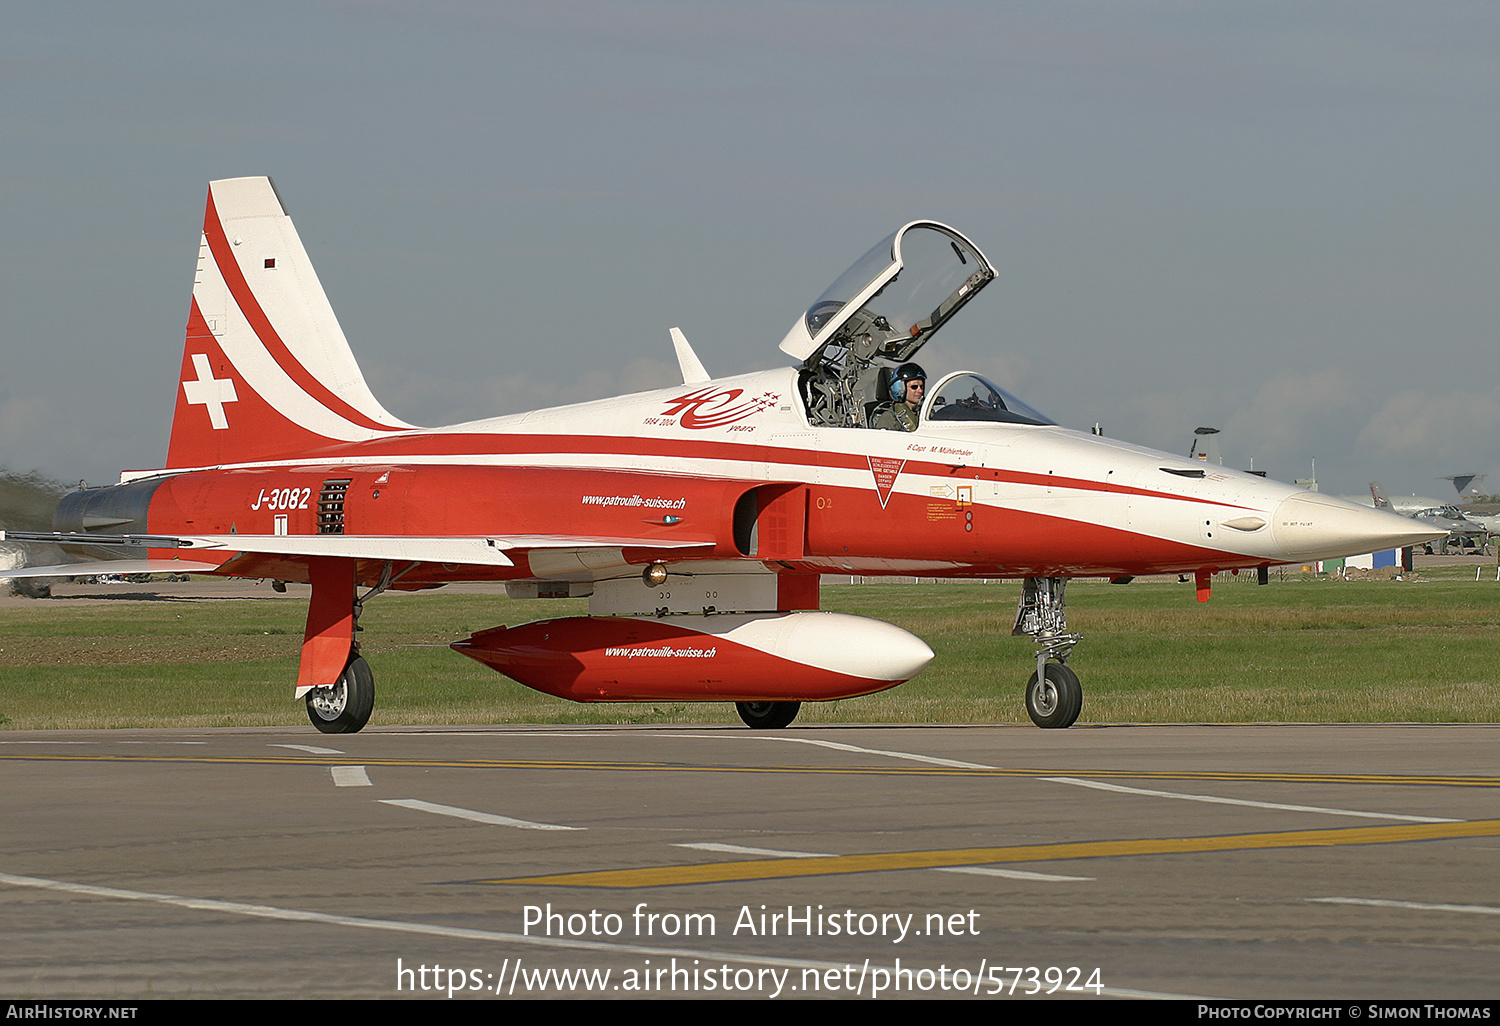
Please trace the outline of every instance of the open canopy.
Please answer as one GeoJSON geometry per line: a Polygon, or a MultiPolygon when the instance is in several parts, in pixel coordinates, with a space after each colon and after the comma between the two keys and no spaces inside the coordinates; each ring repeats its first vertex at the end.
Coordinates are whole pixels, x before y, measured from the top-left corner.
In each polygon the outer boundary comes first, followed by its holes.
{"type": "Polygon", "coordinates": [[[907,361],[946,321],[996,276],[992,267],[975,245],[956,231],[935,221],[915,221],[906,225],[873,247],[830,286],[794,325],[779,348],[807,364],[839,358],[845,350],[864,360],[877,358],[892,362],[907,361]]]}
{"type": "Polygon", "coordinates": [[[799,387],[811,424],[849,428],[870,426],[892,399],[892,374],[897,366],[910,360],[934,333],[996,276],[993,267],[973,243],[953,229],[933,221],[912,221],[881,241],[836,280],[796,322],[779,347],[802,362],[799,387]]]}

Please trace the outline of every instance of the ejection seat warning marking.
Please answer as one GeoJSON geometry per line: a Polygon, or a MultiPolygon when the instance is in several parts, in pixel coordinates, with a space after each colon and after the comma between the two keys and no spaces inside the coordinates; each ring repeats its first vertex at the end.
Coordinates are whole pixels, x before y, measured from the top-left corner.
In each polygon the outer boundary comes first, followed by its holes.
{"type": "Polygon", "coordinates": [[[892,458],[869,456],[867,458],[874,480],[881,507],[885,508],[896,481],[903,468],[906,461],[892,458]]]}

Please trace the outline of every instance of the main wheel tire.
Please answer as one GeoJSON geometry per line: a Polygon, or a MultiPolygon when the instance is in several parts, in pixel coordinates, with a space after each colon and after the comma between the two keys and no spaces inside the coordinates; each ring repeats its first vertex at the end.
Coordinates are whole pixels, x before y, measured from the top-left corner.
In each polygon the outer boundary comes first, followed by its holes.
{"type": "Polygon", "coordinates": [[[800,709],[801,702],[736,702],[736,709],[742,720],[752,729],[778,729],[788,726],[794,719],[800,709]]]}
{"type": "Polygon", "coordinates": [[[369,664],[361,657],[354,657],[334,684],[311,689],[305,698],[309,720],[322,733],[354,733],[362,729],[368,721],[373,710],[375,693],[373,675],[369,664]]]}
{"type": "Polygon", "coordinates": [[[1027,711],[1031,719],[1039,728],[1060,729],[1070,727],[1076,720],[1082,707],[1082,688],[1078,678],[1071,669],[1060,663],[1049,663],[1045,665],[1044,680],[1039,682],[1037,674],[1033,673],[1027,683],[1025,699],[1027,711]]]}

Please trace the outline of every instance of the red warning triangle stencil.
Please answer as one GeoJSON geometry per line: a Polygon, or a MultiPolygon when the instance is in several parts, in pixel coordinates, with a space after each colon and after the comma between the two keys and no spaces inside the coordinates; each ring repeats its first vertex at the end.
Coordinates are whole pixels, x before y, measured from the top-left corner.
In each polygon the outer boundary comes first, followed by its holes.
{"type": "Polygon", "coordinates": [[[892,458],[868,456],[868,461],[875,483],[881,507],[885,508],[896,481],[906,461],[892,458]]]}

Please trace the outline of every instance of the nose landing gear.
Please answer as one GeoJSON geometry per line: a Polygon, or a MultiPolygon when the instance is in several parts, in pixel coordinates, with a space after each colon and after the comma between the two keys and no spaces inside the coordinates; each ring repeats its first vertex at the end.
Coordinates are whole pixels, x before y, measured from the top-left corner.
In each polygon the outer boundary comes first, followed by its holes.
{"type": "Polygon", "coordinates": [[[1067,632],[1064,592],[1067,578],[1025,578],[1012,634],[1030,636],[1036,645],[1036,669],[1026,685],[1025,700],[1028,715],[1039,728],[1065,729],[1076,721],[1082,707],[1082,688],[1078,677],[1066,664],[1072,649],[1080,639],[1080,635],[1067,632]]]}

